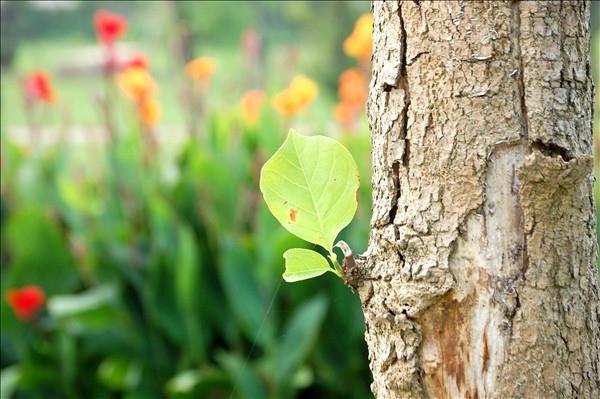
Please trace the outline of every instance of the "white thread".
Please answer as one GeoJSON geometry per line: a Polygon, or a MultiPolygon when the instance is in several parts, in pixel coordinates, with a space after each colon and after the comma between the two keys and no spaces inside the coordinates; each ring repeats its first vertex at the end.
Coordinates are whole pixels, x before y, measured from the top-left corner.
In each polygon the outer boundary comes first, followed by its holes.
{"type": "Polygon", "coordinates": [[[229,397],[229,399],[232,399],[240,380],[243,373],[244,372],[250,357],[261,333],[266,320],[269,314],[275,299],[282,284],[283,280],[280,280],[270,303],[265,314],[258,331],[247,356],[237,378],[233,388],[229,397]]]}

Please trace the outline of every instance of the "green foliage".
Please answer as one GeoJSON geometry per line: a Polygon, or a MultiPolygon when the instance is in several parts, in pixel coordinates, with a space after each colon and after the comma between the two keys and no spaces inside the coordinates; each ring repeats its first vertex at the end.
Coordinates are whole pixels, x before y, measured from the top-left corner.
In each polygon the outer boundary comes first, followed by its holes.
{"type": "MultiPolygon", "coordinates": [[[[178,148],[171,149],[172,157],[156,158],[154,163],[144,164],[142,137],[134,130],[121,132],[111,147],[83,155],[66,147],[26,151],[10,142],[3,142],[2,197],[2,290],[33,283],[41,285],[49,296],[44,310],[34,321],[20,321],[2,300],[2,392],[9,398],[77,398],[81,397],[168,398],[231,397],[292,398],[302,396],[338,398],[368,398],[369,375],[360,306],[356,297],[327,279],[299,284],[289,291],[281,283],[281,254],[287,248],[307,245],[280,226],[260,197],[258,171],[265,153],[273,152],[281,138],[276,135],[273,121],[266,117],[256,130],[240,130],[237,120],[214,114],[199,139],[189,139],[178,148]]],[[[359,207],[360,223],[341,234],[358,248],[366,242],[369,212],[359,207]]],[[[356,150],[368,157],[368,140],[347,137],[356,150]]]]}
{"type": "MultiPolygon", "coordinates": [[[[367,357],[360,303],[346,288],[328,279],[301,283],[288,290],[281,280],[281,254],[288,248],[306,252],[309,245],[283,228],[260,199],[259,172],[267,155],[275,152],[284,138],[280,133],[307,115],[297,115],[293,121],[274,116],[268,100],[297,72],[320,78],[320,95],[305,121],[313,128],[329,123],[339,73],[353,62],[342,53],[340,45],[359,14],[368,10],[368,3],[236,4],[231,14],[231,6],[173,3],[81,2],[65,12],[34,11],[31,4],[19,6],[24,11],[1,27],[20,42],[8,49],[16,55],[11,69],[3,69],[2,104],[2,178],[0,190],[1,272],[0,397],[17,399],[56,398],[292,398],[296,397],[369,398],[367,357]],[[72,61],[81,61],[72,47],[95,43],[92,19],[97,7],[122,14],[130,21],[125,44],[149,57],[152,74],[156,76],[163,113],[161,131],[184,122],[180,89],[189,84],[173,55],[178,45],[178,34],[188,29],[192,39],[189,56],[211,55],[220,62],[194,137],[157,142],[156,152],[148,152],[149,135],[124,124],[133,108],[115,93],[98,69],[79,76],[59,72],[72,61]],[[29,115],[23,109],[21,76],[37,67],[47,70],[55,79],[59,102],[52,108],[36,108],[33,120],[42,128],[60,125],[68,135],[70,125],[96,126],[104,117],[98,114],[98,99],[110,96],[115,129],[109,143],[74,144],[60,138],[57,145],[22,145],[8,139],[7,126],[26,124],[29,115]],[[7,290],[30,284],[40,285],[48,297],[44,308],[29,320],[19,320],[4,299],[7,290]],[[262,38],[258,82],[246,79],[250,69],[240,50],[240,32],[253,26],[262,38]],[[239,113],[240,92],[256,86],[263,88],[267,95],[258,126],[248,127],[239,113]],[[328,23],[333,17],[347,21],[345,32],[328,23]],[[249,25],[249,16],[259,23],[249,25]]],[[[340,231],[348,222],[342,216],[322,234],[324,245],[339,235],[357,249],[367,244],[370,193],[363,189],[355,226],[340,231]]],[[[360,173],[368,179],[369,142],[364,128],[359,135],[342,134],[345,145],[358,155],[360,173]]],[[[320,261],[329,264],[326,258],[312,251],[320,261]]]]}

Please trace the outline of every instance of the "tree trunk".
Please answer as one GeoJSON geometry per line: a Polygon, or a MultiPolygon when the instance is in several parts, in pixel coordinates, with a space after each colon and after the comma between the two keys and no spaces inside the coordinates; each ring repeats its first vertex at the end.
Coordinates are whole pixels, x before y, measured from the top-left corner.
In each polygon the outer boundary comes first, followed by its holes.
{"type": "Polygon", "coordinates": [[[592,168],[592,129],[593,89],[589,66],[590,4],[585,2],[470,2],[424,1],[386,2],[374,1],[374,49],[369,114],[373,153],[373,211],[369,249],[361,258],[364,278],[359,290],[364,311],[374,394],[378,398],[511,398],[600,397],[600,348],[599,299],[592,168]]]}

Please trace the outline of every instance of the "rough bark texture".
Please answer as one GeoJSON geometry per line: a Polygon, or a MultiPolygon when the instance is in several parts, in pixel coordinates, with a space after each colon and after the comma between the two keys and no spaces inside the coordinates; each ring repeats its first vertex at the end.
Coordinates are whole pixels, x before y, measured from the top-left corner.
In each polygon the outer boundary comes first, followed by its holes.
{"type": "Polygon", "coordinates": [[[596,269],[597,248],[592,185],[592,112],[593,90],[589,66],[589,2],[482,2],[408,1],[399,3],[374,1],[374,51],[369,113],[373,152],[373,213],[369,248],[362,258],[364,276],[359,291],[364,309],[374,392],[377,398],[445,397],[458,398],[567,397],[600,398],[600,358],[599,290],[596,269]]]}

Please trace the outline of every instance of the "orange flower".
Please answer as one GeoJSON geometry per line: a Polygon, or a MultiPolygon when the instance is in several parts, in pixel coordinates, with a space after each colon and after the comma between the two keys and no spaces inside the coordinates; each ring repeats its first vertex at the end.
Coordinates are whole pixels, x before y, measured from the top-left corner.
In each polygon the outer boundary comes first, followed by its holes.
{"type": "Polygon", "coordinates": [[[372,41],[373,19],[372,15],[369,12],[361,16],[357,21],[352,32],[344,42],[343,45],[344,51],[347,55],[361,59],[366,59],[370,58],[372,50],[372,41]]]}
{"type": "Polygon", "coordinates": [[[7,290],[6,295],[6,299],[18,318],[22,320],[30,319],[43,305],[45,301],[45,293],[41,288],[31,285],[33,286],[26,286],[20,289],[7,290]]]}
{"type": "Polygon", "coordinates": [[[300,107],[300,104],[297,98],[292,91],[288,88],[276,94],[273,100],[272,104],[276,111],[280,113],[285,116],[290,116],[299,111],[300,107]]]}
{"type": "Polygon", "coordinates": [[[216,67],[216,62],[214,59],[206,57],[201,57],[195,59],[191,61],[186,65],[185,70],[186,74],[191,78],[197,81],[205,81],[209,79],[215,71],[216,67]]]}
{"type": "Polygon", "coordinates": [[[125,19],[118,15],[102,10],[97,10],[94,16],[94,21],[96,33],[99,41],[107,45],[111,45],[118,39],[126,33],[127,27],[127,23],[125,19]]]}
{"type": "Polygon", "coordinates": [[[145,99],[140,103],[138,108],[139,112],[139,116],[143,123],[148,126],[154,126],[158,123],[160,116],[161,112],[161,108],[159,103],[155,99],[149,98],[151,99],[145,99]]]}
{"type": "Polygon", "coordinates": [[[156,125],[159,119],[161,111],[160,104],[155,100],[154,96],[157,90],[157,85],[149,73],[148,70],[140,66],[134,66],[127,69],[121,73],[118,79],[118,85],[126,97],[136,103],[140,120],[147,126],[151,126],[156,125]]]}
{"type": "Polygon", "coordinates": [[[141,102],[153,96],[157,89],[157,85],[146,69],[139,67],[132,67],[127,69],[121,73],[118,79],[118,84],[122,92],[132,101],[141,102]]]}
{"type": "Polygon", "coordinates": [[[25,96],[29,102],[34,102],[39,100],[49,104],[54,103],[56,99],[51,79],[44,71],[35,71],[28,76],[25,83],[25,96]]]}
{"type": "Polygon", "coordinates": [[[289,87],[285,89],[276,95],[273,100],[273,107],[280,113],[286,116],[292,115],[307,107],[318,95],[318,87],[315,82],[304,76],[295,76],[292,80],[289,87]]]}
{"type": "Polygon", "coordinates": [[[343,126],[347,128],[351,128],[357,116],[360,111],[360,108],[357,108],[354,104],[346,102],[342,102],[335,105],[333,110],[333,114],[336,120],[343,126]]]}
{"type": "Polygon", "coordinates": [[[350,103],[360,108],[365,104],[368,96],[367,82],[360,70],[353,68],[345,71],[340,75],[339,82],[339,88],[338,93],[342,102],[350,103]]]}
{"type": "Polygon", "coordinates": [[[247,125],[254,126],[258,123],[260,117],[260,113],[261,107],[263,103],[265,95],[264,90],[256,89],[246,92],[241,99],[241,106],[243,118],[247,125]]]}

